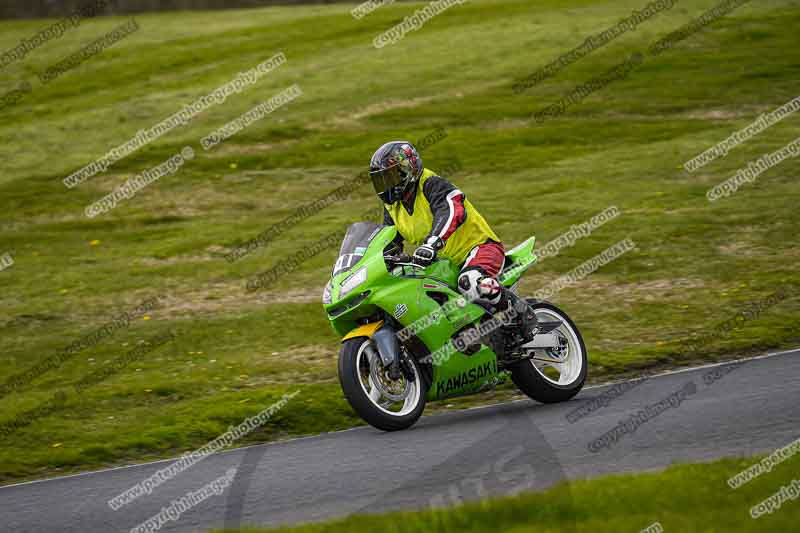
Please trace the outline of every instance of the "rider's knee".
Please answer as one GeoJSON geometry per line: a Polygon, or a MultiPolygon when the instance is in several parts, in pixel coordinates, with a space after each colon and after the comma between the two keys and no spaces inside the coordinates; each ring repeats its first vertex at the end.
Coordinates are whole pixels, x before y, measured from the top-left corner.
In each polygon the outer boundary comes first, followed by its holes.
{"type": "Polygon", "coordinates": [[[502,295],[502,287],[496,278],[486,275],[478,269],[470,269],[461,273],[458,279],[458,286],[460,293],[470,301],[478,301],[492,304],[496,304],[500,302],[502,295]]]}

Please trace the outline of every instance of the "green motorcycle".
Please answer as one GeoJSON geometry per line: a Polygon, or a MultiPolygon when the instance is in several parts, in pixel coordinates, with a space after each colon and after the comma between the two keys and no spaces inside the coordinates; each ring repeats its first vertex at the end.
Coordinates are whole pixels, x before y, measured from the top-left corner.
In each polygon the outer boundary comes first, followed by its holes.
{"type": "Polygon", "coordinates": [[[414,424],[423,412],[426,402],[473,394],[496,387],[509,377],[524,394],[539,402],[552,403],[566,401],[576,395],[584,385],[587,373],[587,352],[581,335],[573,321],[561,310],[550,302],[515,297],[515,288],[522,274],[536,262],[533,237],[506,253],[506,265],[500,279],[513,303],[506,312],[493,315],[490,309],[466,300],[455,287],[459,269],[444,258],[425,268],[415,264],[394,244],[397,228],[368,222],[351,224],[345,235],[331,278],[323,291],[323,305],[335,332],[343,338],[337,367],[340,383],[349,404],[370,425],[385,431],[405,429],[414,424]]]}

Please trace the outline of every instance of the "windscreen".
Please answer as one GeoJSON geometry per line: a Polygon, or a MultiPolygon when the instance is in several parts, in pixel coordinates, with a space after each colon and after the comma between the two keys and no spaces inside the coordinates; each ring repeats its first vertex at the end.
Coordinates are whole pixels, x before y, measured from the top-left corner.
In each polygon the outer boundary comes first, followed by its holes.
{"type": "Polygon", "coordinates": [[[352,267],[363,257],[370,242],[376,236],[383,226],[373,222],[358,222],[350,226],[347,231],[343,240],[338,257],[333,270],[333,276],[352,267]]]}

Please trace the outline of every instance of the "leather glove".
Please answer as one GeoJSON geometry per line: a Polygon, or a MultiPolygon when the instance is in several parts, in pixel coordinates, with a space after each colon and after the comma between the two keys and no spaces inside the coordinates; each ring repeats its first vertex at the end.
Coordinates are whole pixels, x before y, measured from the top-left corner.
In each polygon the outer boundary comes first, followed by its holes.
{"type": "Polygon", "coordinates": [[[433,236],[426,238],[425,243],[418,247],[413,253],[412,260],[415,264],[426,267],[433,263],[436,258],[438,250],[439,250],[445,246],[441,238],[433,236]]]}

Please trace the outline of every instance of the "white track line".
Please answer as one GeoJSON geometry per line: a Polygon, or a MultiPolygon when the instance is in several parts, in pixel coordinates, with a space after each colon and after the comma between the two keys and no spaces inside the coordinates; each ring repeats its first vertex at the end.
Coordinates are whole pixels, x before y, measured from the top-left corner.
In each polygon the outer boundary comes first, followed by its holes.
{"type": "MultiPolygon", "coordinates": [[[[591,390],[642,379],[648,380],[693,371],[744,362],[764,359],[796,352],[800,352],[800,347],[776,352],[772,352],[756,356],[737,359],[693,367],[688,367],[667,371],[642,378],[636,378],[615,382],[610,382],[586,387],[582,390],[591,390]]],[[[172,463],[180,458],[175,457],[150,462],[119,466],[98,470],[36,480],[27,481],[4,486],[0,486],[0,490],[34,484],[59,481],[67,479],[105,473],[132,468],[143,467],[164,463],[172,463]]],[[[295,438],[269,443],[263,443],[220,451],[210,455],[220,455],[237,452],[256,447],[284,445],[288,443],[359,430],[368,430],[369,426],[360,426],[344,430],[295,438]]],[[[453,414],[459,412],[483,409],[519,402],[531,401],[526,398],[511,401],[462,409],[448,413],[441,413],[433,416],[440,416],[444,414],[453,414]]]]}
{"type": "Polygon", "coordinates": [[[760,355],[718,362],[692,367],[681,368],[638,378],[633,378],[628,380],[618,381],[614,381],[596,385],[585,387],[584,390],[589,390],[632,381],[640,379],[650,379],[704,369],[744,362],[764,359],[796,352],[800,352],[800,347],[776,352],[772,352],[760,355]]]}

